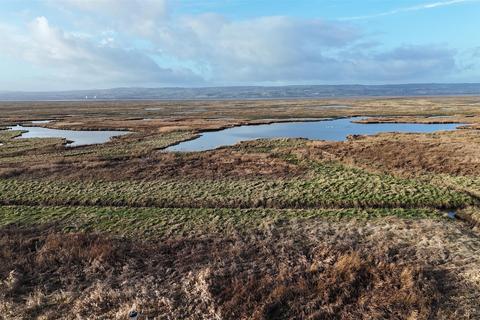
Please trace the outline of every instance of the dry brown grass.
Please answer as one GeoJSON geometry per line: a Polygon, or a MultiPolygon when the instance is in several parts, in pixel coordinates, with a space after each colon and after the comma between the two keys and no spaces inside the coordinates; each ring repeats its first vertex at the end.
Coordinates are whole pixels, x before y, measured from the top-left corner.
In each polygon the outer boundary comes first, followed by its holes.
{"type": "Polygon", "coordinates": [[[59,179],[66,180],[101,180],[105,181],[124,180],[152,180],[166,178],[186,177],[191,178],[257,178],[262,177],[273,178],[297,177],[306,174],[307,168],[293,164],[267,153],[248,153],[227,149],[212,152],[187,154],[183,155],[171,153],[159,153],[146,157],[138,157],[122,159],[97,159],[49,162],[34,164],[30,163],[16,164],[14,168],[0,168],[0,177],[5,178],[14,177],[59,179]]]}
{"type": "Polygon", "coordinates": [[[66,234],[55,232],[55,226],[27,229],[11,226],[0,231],[0,280],[0,310],[9,319],[73,319],[77,317],[103,319],[123,319],[133,305],[145,316],[173,319],[471,319],[480,315],[477,303],[479,296],[479,257],[474,255],[480,247],[478,239],[458,226],[425,220],[409,221],[393,219],[379,224],[313,221],[303,224],[291,224],[262,233],[238,234],[214,234],[191,237],[169,238],[156,242],[144,242],[91,234],[66,234]]]}
{"type": "Polygon", "coordinates": [[[160,127],[176,126],[182,128],[195,126],[196,121],[203,128],[210,123],[212,127],[221,123],[226,124],[237,122],[243,119],[263,119],[316,118],[361,115],[400,115],[404,116],[419,115],[425,116],[436,115],[478,115],[479,97],[424,97],[422,98],[386,98],[352,99],[283,100],[209,101],[104,101],[48,102],[0,102],[0,109],[1,114],[0,125],[32,120],[52,119],[61,120],[57,123],[48,124],[50,126],[97,129],[102,128],[138,128],[142,131],[152,129],[156,130],[160,127]],[[146,121],[138,121],[144,118],[153,118],[162,120],[146,121]],[[333,106],[349,106],[347,107],[330,107],[333,106]]]}
{"type": "Polygon", "coordinates": [[[457,175],[480,175],[480,130],[459,130],[458,131],[427,134],[404,134],[398,133],[392,134],[386,133],[373,136],[364,136],[344,142],[310,142],[311,150],[307,150],[314,158],[339,160],[348,164],[384,172],[394,172],[406,175],[433,173],[457,175]]]}
{"type": "Polygon", "coordinates": [[[480,209],[475,207],[469,207],[458,211],[457,214],[458,218],[467,222],[473,226],[477,231],[480,230],[480,209]]]}
{"type": "Polygon", "coordinates": [[[248,270],[234,271],[230,273],[212,276],[212,289],[214,298],[222,304],[222,313],[228,319],[240,318],[263,319],[403,319],[415,316],[420,319],[426,319],[434,313],[434,306],[439,300],[438,284],[426,268],[384,261],[381,253],[374,254],[356,251],[342,252],[326,246],[315,249],[311,266],[299,264],[295,265],[283,264],[275,274],[256,274],[248,270]]]}
{"type": "Polygon", "coordinates": [[[467,127],[470,124],[475,124],[480,123],[480,116],[472,114],[473,115],[465,115],[459,114],[461,115],[438,116],[440,117],[432,116],[406,116],[384,117],[370,117],[360,120],[354,121],[357,123],[362,123],[366,124],[371,123],[412,123],[435,124],[458,123],[465,123],[467,127]]]}

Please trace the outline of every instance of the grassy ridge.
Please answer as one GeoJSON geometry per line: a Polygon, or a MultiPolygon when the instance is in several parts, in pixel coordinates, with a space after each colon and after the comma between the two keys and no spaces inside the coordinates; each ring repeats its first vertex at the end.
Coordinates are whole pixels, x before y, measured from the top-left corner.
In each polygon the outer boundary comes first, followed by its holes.
{"type": "Polygon", "coordinates": [[[445,186],[458,191],[469,195],[474,199],[475,205],[470,207],[463,208],[462,210],[457,211],[457,216],[461,219],[468,222],[474,226],[480,226],[480,177],[470,176],[461,176],[441,175],[437,175],[430,178],[431,182],[439,186],[445,186]]]}
{"type": "Polygon", "coordinates": [[[441,175],[437,175],[433,177],[432,176],[431,181],[435,184],[441,186],[448,186],[460,191],[465,192],[479,199],[480,199],[480,177],[468,176],[461,176],[441,175]]]}
{"type": "Polygon", "coordinates": [[[282,180],[259,180],[237,179],[208,180],[204,179],[188,180],[136,181],[102,182],[38,181],[7,179],[0,180],[0,200],[1,204],[122,206],[145,207],[248,208],[266,207],[271,208],[363,208],[367,207],[384,208],[417,208],[421,207],[444,208],[464,207],[473,203],[473,199],[465,193],[410,179],[402,179],[388,175],[374,174],[361,170],[334,164],[324,164],[317,167],[313,176],[309,178],[282,180]]]}
{"type": "Polygon", "coordinates": [[[85,231],[104,232],[128,236],[152,237],[163,236],[175,236],[189,234],[207,234],[211,232],[220,232],[233,233],[245,230],[269,228],[287,221],[291,222],[308,219],[323,218],[335,219],[348,218],[367,219],[394,216],[405,218],[434,218],[441,217],[438,211],[427,209],[313,209],[306,210],[292,209],[283,210],[273,209],[212,209],[178,208],[173,209],[163,208],[132,208],[110,207],[56,207],[34,206],[0,206],[0,226],[14,224],[26,226],[51,224],[64,231],[85,231]]]}
{"type": "Polygon", "coordinates": [[[10,141],[16,137],[20,136],[24,131],[18,130],[8,130],[0,128],[0,142],[4,143],[10,141]]]}
{"type": "Polygon", "coordinates": [[[17,162],[22,161],[23,157],[18,156],[29,152],[35,152],[42,149],[48,148],[59,147],[64,143],[64,139],[56,138],[40,138],[18,139],[14,139],[19,136],[26,131],[14,130],[0,130],[0,143],[3,144],[0,149],[0,163],[17,162]]]}
{"type": "MultiPolygon", "coordinates": [[[[159,134],[147,135],[132,133],[131,132],[130,137],[124,137],[112,144],[106,144],[90,147],[88,151],[95,156],[104,159],[115,159],[128,157],[145,155],[154,150],[162,149],[174,143],[192,138],[195,134],[190,131],[177,131],[175,132],[171,132],[159,134]]],[[[66,157],[73,157],[84,154],[79,154],[77,150],[73,149],[74,150],[69,150],[64,153],[66,157]]]]}

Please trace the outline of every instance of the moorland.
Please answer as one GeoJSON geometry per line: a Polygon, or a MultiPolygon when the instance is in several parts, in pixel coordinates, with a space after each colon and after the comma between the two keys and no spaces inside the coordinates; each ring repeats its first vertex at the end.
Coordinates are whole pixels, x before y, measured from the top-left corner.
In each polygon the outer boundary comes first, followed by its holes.
{"type": "Polygon", "coordinates": [[[379,98],[295,100],[0,102],[0,293],[0,312],[6,319],[125,319],[130,310],[136,309],[144,319],[480,319],[480,97],[379,98]],[[429,133],[384,133],[368,136],[352,136],[340,142],[300,139],[261,139],[203,152],[166,152],[165,148],[196,137],[202,132],[238,126],[309,119],[364,116],[363,123],[460,123],[458,130],[429,133]],[[64,138],[20,138],[22,131],[5,129],[16,124],[74,130],[115,130],[131,132],[103,144],[69,148],[64,138]],[[52,120],[47,123],[31,123],[40,120],[52,120]]]}

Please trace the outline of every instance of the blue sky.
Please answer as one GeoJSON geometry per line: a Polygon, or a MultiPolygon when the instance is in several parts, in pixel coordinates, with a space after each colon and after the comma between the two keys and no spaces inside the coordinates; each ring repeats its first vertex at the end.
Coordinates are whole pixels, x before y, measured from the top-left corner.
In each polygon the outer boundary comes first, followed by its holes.
{"type": "Polygon", "coordinates": [[[424,82],[480,82],[480,0],[360,0],[86,0],[0,0],[0,90],[60,90],[130,86],[209,86],[242,85],[419,83],[424,82]]]}

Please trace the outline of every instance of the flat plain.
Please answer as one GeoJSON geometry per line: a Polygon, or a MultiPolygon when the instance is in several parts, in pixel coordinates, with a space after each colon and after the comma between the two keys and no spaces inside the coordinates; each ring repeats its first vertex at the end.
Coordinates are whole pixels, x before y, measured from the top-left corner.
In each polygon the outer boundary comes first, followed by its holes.
{"type": "Polygon", "coordinates": [[[306,100],[6,102],[0,103],[0,129],[19,124],[69,130],[119,130],[132,132],[104,144],[68,148],[63,138],[17,139],[20,131],[0,130],[0,312],[7,319],[125,319],[129,310],[137,309],[143,319],[369,319],[480,319],[480,97],[426,97],[422,98],[397,98],[306,100]],[[196,137],[203,132],[241,125],[355,116],[364,116],[362,123],[460,123],[459,130],[430,133],[383,133],[370,136],[351,136],[343,142],[296,139],[261,139],[203,152],[166,152],[164,148],[196,137]],[[31,123],[40,120],[52,120],[47,123],[31,123]]]}

